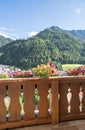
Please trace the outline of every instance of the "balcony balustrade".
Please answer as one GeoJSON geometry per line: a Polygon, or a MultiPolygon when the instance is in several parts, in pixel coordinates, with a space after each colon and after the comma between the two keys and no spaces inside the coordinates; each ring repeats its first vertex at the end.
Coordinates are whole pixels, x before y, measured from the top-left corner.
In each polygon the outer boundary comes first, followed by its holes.
{"type": "Polygon", "coordinates": [[[7,128],[14,128],[18,127],[34,125],[39,124],[46,124],[50,123],[53,124],[57,124],[62,121],[76,120],[81,119],[85,119],[85,76],[63,76],[61,77],[41,78],[16,78],[10,79],[12,78],[6,79],[0,79],[0,128],[1,130],[7,128]]]}

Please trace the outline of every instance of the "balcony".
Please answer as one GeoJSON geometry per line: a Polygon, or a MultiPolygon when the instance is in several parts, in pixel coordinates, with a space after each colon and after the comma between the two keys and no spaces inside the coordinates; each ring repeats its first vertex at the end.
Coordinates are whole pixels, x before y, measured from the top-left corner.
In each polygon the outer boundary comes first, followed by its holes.
{"type": "Polygon", "coordinates": [[[0,79],[0,129],[2,130],[7,128],[14,129],[19,130],[19,128],[25,130],[29,128],[33,130],[33,128],[38,130],[38,128],[49,130],[51,129],[56,130],[58,130],[58,126],[62,127],[62,122],[64,123],[64,127],[66,126],[66,122],[78,121],[79,120],[83,121],[83,119],[85,119],[85,92],[85,76],[64,76],[66,77],[40,78],[22,78],[4,79],[0,79]],[[40,99],[36,101],[36,93],[39,98],[40,99]],[[29,126],[28,128],[26,127],[29,126]]]}

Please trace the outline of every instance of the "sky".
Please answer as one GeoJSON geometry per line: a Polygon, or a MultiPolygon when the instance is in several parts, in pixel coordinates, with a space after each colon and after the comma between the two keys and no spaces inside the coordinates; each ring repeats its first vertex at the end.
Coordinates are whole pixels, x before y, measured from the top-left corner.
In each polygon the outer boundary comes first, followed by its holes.
{"type": "Polygon", "coordinates": [[[21,39],[30,37],[37,34],[38,33],[43,30],[52,26],[57,26],[61,28],[62,29],[69,30],[73,30],[85,29],[85,0],[0,0],[0,35],[9,36],[15,39],[21,39]]]}

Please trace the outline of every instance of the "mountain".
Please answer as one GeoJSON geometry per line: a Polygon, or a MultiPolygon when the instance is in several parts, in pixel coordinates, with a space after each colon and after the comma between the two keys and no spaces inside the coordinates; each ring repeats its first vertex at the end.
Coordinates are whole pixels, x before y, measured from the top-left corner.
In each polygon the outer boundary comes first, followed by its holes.
{"type": "Polygon", "coordinates": [[[9,43],[13,41],[13,39],[4,37],[5,36],[0,35],[0,47],[9,43]]]}
{"type": "Polygon", "coordinates": [[[48,63],[46,62],[51,61],[57,64],[60,63],[62,64],[67,63],[72,63],[70,64],[76,63],[85,64],[85,42],[81,40],[80,40],[75,36],[67,31],[64,30],[58,27],[54,26],[51,27],[46,29],[37,34],[37,35],[30,38],[26,40],[18,40],[14,41],[9,44],[5,45],[0,48],[0,64],[11,65],[18,67],[19,67],[22,69],[29,69],[29,68],[37,66],[39,64],[48,63]]]}
{"type": "Polygon", "coordinates": [[[85,40],[85,30],[71,30],[67,32],[69,32],[69,33],[77,37],[82,40],[85,40]]]}

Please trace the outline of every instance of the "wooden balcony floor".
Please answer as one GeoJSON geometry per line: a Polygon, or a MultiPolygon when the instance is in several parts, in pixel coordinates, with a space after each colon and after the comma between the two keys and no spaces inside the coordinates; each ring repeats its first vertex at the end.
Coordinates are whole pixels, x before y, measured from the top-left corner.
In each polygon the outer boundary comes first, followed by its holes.
{"type": "Polygon", "coordinates": [[[13,130],[51,130],[51,126],[53,125],[49,124],[46,124],[48,125],[39,125],[26,127],[19,128],[15,129],[10,129],[13,130]]]}
{"type": "Polygon", "coordinates": [[[12,130],[85,130],[85,120],[74,120],[76,121],[72,121],[62,122],[57,125],[45,124],[47,125],[40,125],[25,127],[13,129],[9,129],[12,130]]]}

